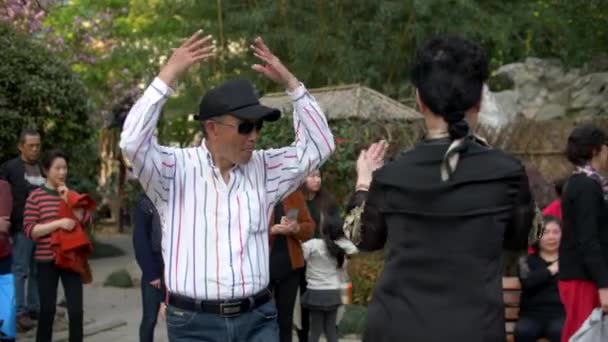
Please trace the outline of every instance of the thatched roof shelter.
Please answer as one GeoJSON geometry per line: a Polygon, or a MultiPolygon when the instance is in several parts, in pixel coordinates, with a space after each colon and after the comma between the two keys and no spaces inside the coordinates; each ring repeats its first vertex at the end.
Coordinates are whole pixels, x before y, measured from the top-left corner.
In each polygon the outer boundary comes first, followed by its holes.
{"type": "MultiPolygon", "coordinates": [[[[394,119],[399,120],[417,120],[422,119],[422,115],[414,109],[384,95],[374,90],[358,84],[338,86],[309,89],[309,91],[316,99],[320,104],[329,119],[344,119],[353,118],[379,120],[383,119],[388,120],[394,119]]],[[[261,103],[265,105],[281,109],[285,115],[292,113],[291,103],[285,92],[268,94],[260,99],[261,103]]]]}

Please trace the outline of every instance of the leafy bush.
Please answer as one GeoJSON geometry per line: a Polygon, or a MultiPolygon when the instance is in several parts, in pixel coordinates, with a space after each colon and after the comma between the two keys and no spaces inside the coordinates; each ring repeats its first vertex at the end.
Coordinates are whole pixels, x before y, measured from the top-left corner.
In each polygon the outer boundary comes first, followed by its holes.
{"type": "Polygon", "coordinates": [[[25,127],[37,129],[43,137],[43,150],[59,148],[67,152],[72,158],[70,173],[70,186],[79,191],[95,193],[98,164],[96,140],[97,134],[89,122],[89,116],[91,109],[84,86],[68,65],[41,45],[33,41],[29,37],[14,31],[8,24],[0,22],[0,79],[0,161],[4,161],[17,155],[16,147],[19,133],[25,127]]]}
{"type": "Polygon", "coordinates": [[[353,303],[356,304],[366,305],[371,301],[372,293],[378,278],[383,269],[384,261],[384,252],[373,252],[354,256],[348,263],[348,273],[352,283],[353,293],[353,303]]]}
{"type": "Polygon", "coordinates": [[[131,288],[135,285],[130,275],[126,269],[122,269],[111,273],[107,278],[103,285],[110,287],[127,288],[131,288]]]}
{"type": "Polygon", "coordinates": [[[367,307],[362,305],[345,305],[345,312],[343,317],[339,324],[338,329],[340,336],[351,335],[356,335],[361,336],[364,331],[367,318],[367,307]]]}
{"type": "MultiPolygon", "coordinates": [[[[336,140],[336,151],[322,168],[324,186],[337,198],[339,202],[345,205],[348,197],[354,189],[356,177],[355,163],[361,149],[366,147],[371,143],[380,139],[387,139],[391,145],[387,153],[389,159],[399,151],[412,145],[417,141],[423,132],[421,122],[416,122],[393,120],[389,121],[358,119],[342,119],[340,120],[330,120],[329,124],[336,140]]],[[[285,146],[293,142],[294,136],[292,120],[291,116],[285,114],[278,122],[265,125],[263,133],[260,137],[259,144],[261,148],[285,146]]]]}

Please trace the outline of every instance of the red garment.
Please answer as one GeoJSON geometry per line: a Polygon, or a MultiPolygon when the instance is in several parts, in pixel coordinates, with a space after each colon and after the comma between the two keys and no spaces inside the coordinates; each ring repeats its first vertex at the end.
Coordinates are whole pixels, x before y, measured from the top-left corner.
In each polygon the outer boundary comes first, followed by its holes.
{"type": "Polygon", "coordinates": [[[76,217],[73,211],[76,208],[83,208],[87,213],[94,210],[97,205],[91,196],[70,191],[67,196],[67,202],[61,200],[58,211],[58,219],[67,218],[74,219],[77,223],[72,231],[68,231],[61,229],[55,230],[51,235],[51,247],[55,254],[55,265],[60,268],[70,270],[80,274],[84,284],[92,282],[92,275],[88,261],[88,257],[93,252],[93,247],[87,235],[81,222],[76,217]]]}
{"type": "MultiPolygon", "coordinates": [[[[561,203],[561,199],[559,198],[552,202],[547,206],[543,209],[542,214],[544,216],[552,216],[557,218],[561,221],[562,220],[561,203]]],[[[528,249],[528,254],[533,254],[536,252],[533,247],[530,246],[528,249]]]]}
{"type": "Polygon", "coordinates": [[[552,216],[558,218],[561,222],[562,218],[561,203],[561,199],[558,198],[548,205],[542,212],[543,216],[552,216]]]}
{"type": "Polygon", "coordinates": [[[566,342],[576,333],[595,308],[600,307],[599,294],[596,286],[592,281],[574,280],[561,281],[561,279],[558,284],[560,296],[562,302],[565,310],[566,316],[565,322],[563,327],[561,341],[566,342]]]}
{"type": "MultiPolygon", "coordinates": [[[[0,216],[10,217],[12,211],[13,205],[13,201],[11,189],[10,184],[4,180],[0,180],[0,216]]],[[[0,258],[6,257],[10,255],[12,250],[10,241],[10,237],[9,233],[0,233],[0,258]]]]}

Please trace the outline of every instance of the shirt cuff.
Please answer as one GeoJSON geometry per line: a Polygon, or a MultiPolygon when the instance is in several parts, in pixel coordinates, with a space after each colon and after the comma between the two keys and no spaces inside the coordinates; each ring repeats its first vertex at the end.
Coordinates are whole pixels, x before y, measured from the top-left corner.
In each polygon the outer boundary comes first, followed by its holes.
{"type": "Polygon", "coordinates": [[[291,100],[295,102],[296,101],[303,97],[306,93],[307,91],[303,83],[299,83],[301,84],[293,91],[286,90],[286,94],[290,97],[291,100]]]}
{"type": "Polygon", "coordinates": [[[163,97],[167,98],[172,95],[173,95],[175,91],[163,82],[160,78],[156,77],[153,81],[148,88],[148,90],[150,90],[163,97]]]}

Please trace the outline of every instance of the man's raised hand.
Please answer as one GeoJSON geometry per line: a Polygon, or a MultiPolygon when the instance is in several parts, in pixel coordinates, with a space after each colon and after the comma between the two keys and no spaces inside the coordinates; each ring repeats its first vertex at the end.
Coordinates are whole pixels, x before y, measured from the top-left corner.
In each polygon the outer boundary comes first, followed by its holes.
{"type": "Polygon", "coordinates": [[[255,56],[263,62],[263,64],[255,64],[251,67],[256,71],[262,74],[268,78],[282,85],[291,91],[295,90],[299,85],[299,83],[295,76],[283,65],[279,58],[274,55],[270,50],[261,37],[257,37],[251,47],[255,56]]]}
{"type": "Polygon", "coordinates": [[[215,53],[215,47],[213,43],[211,35],[204,36],[202,30],[199,30],[188,39],[178,48],[174,50],[172,55],[167,62],[162,68],[158,76],[167,85],[172,86],[179,77],[193,65],[199,62],[211,58],[215,53]]]}

